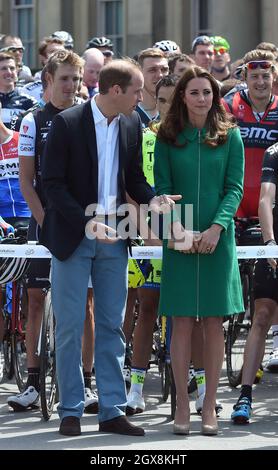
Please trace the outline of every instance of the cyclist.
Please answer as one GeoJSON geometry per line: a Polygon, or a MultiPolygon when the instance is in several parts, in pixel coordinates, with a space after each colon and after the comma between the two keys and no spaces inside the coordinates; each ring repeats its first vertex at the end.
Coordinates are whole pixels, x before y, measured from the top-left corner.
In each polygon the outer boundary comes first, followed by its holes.
{"type": "MultiPolygon", "coordinates": [[[[0,218],[0,234],[1,238],[14,232],[13,225],[22,226],[28,226],[30,214],[30,211],[21,193],[19,183],[19,171],[18,144],[19,134],[7,128],[4,124],[1,117],[1,101],[0,103],[0,184],[0,214],[6,219],[0,218]]],[[[1,353],[2,343],[4,331],[3,315],[0,315],[0,355],[1,353]]],[[[0,381],[3,374],[3,367],[0,367],[0,381]]],[[[0,290],[0,306],[2,304],[1,288],[0,290]]]]}
{"type": "Polygon", "coordinates": [[[101,51],[104,56],[104,64],[105,64],[112,60],[114,55],[113,48],[113,44],[111,40],[110,39],[103,36],[104,37],[94,37],[89,40],[86,46],[86,49],[95,48],[96,48],[101,51]]]}
{"type": "MultiPolygon", "coordinates": [[[[273,259],[261,259],[256,262],[255,271],[254,293],[255,299],[255,313],[251,329],[246,342],[244,354],[244,361],[242,375],[242,386],[239,398],[234,408],[231,418],[235,424],[244,424],[248,423],[251,415],[252,397],[252,386],[256,372],[259,366],[264,353],[266,335],[272,323],[274,314],[278,304],[278,294],[277,261],[273,259]]],[[[264,244],[268,246],[276,245],[278,238],[278,193],[277,189],[278,181],[278,142],[267,149],[264,156],[262,171],[260,196],[259,203],[259,218],[263,236],[264,244]],[[275,200],[275,205],[273,210],[273,203],[275,200]]]]}
{"type": "Polygon", "coordinates": [[[156,85],[163,76],[168,75],[169,71],[168,62],[164,54],[160,49],[150,48],[142,51],[138,54],[138,63],[140,64],[144,78],[143,101],[138,105],[136,109],[141,119],[143,127],[148,127],[149,123],[158,119],[159,117],[156,98],[156,85]]]}
{"type": "Polygon", "coordinates": [[[2,119],[5,125],[10,129],[12,118],[31,108],[36,102],[36,100],[22,92],[19,93],[18,89],[14,87],[17,80],[16,64],[14,58],[11,54],[0,52],[0,99],[2,106],[2,119]]]}
{"type": "MultiPolygon", "coordinates": [[[[32,113],[27,114],[21,122],[19,144],[20,166],[20,176],[22,192],[32,212],[28,235],[28,240],[37,240],[44,216],[45,199],[41,187],[41,161],[46,138],[53,118],[58,113],[74,104],[75,96],[81,77],[83,61],[79,56],[71,51],[59,50],[50,57],[46,65],[45,74],[49,88],[50,100],[43,108],[38,108],[32,113]],[[35,178],[35,188],[32,184],[35,178]]],[[[26,409],[37,403],[39,396],[39,359],[36,354],[44,301],[44,289],[49,287],[49,270],[50,264],[49,260],[40,260],[32,259],[28,272],[27,284],[28,292],[28,319],[26,337],[28,376],[26,390],[21,394],[8,398],[8,403],[15,411],[26,409]]],[[[97,401],[96,397],[92,395],[90,388],[92,366],[90,357],[90,366],[84,362],[84,372],[86,405],[93,409],[97,401]]],[[[89,304],[93,301],[89,298],[89,304]]]]}

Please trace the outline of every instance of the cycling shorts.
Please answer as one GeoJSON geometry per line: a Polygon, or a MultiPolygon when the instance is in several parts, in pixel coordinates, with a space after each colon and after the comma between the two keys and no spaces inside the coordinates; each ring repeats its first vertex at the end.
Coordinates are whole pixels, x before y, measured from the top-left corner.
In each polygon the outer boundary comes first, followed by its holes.
{"type": "Polygon", "coordinates": [[[268,263],[266,259],[260,259],[256,261],[255,267],[254,286],[254,296],[255,300],[263,298],[271,299],[277,303],[278,303],[278,271],[276,268],[276,273],[274,273],[273,269],[268,263]],[[276,277],[273,275],[276,274],[276,277]]]}
{"type": "MultiPolygon", "coordinates": [[[[50,273],[50,259],[40,259],[32,258],[28,269],[26,282],[27,288],[36,288],[41,289],[50,287],[49,277],[50,273]]],[[[39,226],[33,217],[31,217],[28,232],[28,241],[39,241],[39,234],[40,228],[39,226]]]]}

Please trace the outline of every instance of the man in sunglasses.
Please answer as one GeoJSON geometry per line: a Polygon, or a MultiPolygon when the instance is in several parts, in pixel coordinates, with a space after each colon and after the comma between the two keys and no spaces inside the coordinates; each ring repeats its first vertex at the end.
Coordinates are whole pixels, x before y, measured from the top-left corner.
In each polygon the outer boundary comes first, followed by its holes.
{"type": "Polygon", "coordinates": [[[212,41],[214,49],[214,57],[211,72],[214,77],[219,81],[222,82],[230,78],[231,75],[229,65],[231,60],[229,52],[230,48],[228,41],[224,38],[220,36],[213,36],[209,39],[212,41]]]}
{"type": "MultiPolygon", "coordinates": [[[[237,119],[245,147],[245,168],[244,195],[237,216],[243,218],[257,217],[258,213],[263,157],[265,150],[278,141],[278,97],[272,94],[273,83],[276,78],[275,64],[275,58],[271,51],[257,49],[247,53],[243,58],[242,77],[246,82],[248,88],[226,97],[224,103],[226,107],[237,119]]],[[[259,260],[255,267],[255,311],[253,323],[245,348],[244,362],[242,376],[242,386],[239,398],[235,405],[231,418],[235,424],[243,424],[248,423],[251,416],[252,394],[252,386],[257,366],[262,357],[266,322],[271,318],[276,324],[277,320],[274,316],[276,306],[271,289],[273,282],[271,270],[265,260],[259,260]]],[[[265,244],[275,244],[274,236],[268,236],[264,234],[265,244]]],[[[269,169],[269,165],[264,165],[264,172],[269,169]]]]}
{"type": "Polygon", "coordinates": [[[27,83],[33,80],[32,74],[30,68],[23,64],[23,54],[25,49],[21,40],[20,37],[13,36],[9,35],[5,35],[1,40],[1,50],[4,52],[12,53],[15,58],[17,68],[18,78],[21,82],[25,82],[27,83]]]}
{"type": "Polygon", "coordinates": [[[272,88],[276,75],[274,63],[275,59],[272,53],[268,51],[254,50],[247,53],[243,59],[242,77],[246,82],[248,88],[239,91],[232,95],[225,97],[223,103],[228,111],[234,115],[238,123],[245,148],[245,169],[244,192],[243,198],[237,214],[238,217],[258,217],[258,206],[260,190],[260,182],[262,163],[264,151],[270,146],[278,141],[278,97],[272,94],[272,88]]]}

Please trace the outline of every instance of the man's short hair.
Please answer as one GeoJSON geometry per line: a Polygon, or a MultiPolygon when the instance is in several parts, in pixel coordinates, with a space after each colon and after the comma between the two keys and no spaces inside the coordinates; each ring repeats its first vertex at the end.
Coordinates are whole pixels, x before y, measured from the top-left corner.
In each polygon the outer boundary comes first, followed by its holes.
{"type": "Polygon", "coordinates": [[[254,61],[262,61],[260,60],[270,61],[274,63],[275,59],[275,57],[272,52],[268,51],[270,50],[255,49],[250,51],[249,51],[244,55],[243,59],[243,63],[246,64],[249,62],[254,61]]]}
{"type": "Polygon", "coordinates": [[[13,60],[15,63],[15,58],[12,53],[2,52],[0,52],[0,62],[7,60],[13,60]]]}
{"type": "Polygon", "coordinates": [[[175,75],[171,74],[170,75],[166,75],[164,76],[157,82],[155,90],[156,98],[158,97],[158,94],[161,87],[175,87],[179,80],[179,77],[175,75]]]}
{"type": "Polygon", "coordinates": [[[140,67],[131,59],[126,58],[124,59],[120,59],[114,60],[108,63],[100,70],[99,79],[99,93],[103,95],[107,94],[110,88],[118,84],[125,94],[127,88],[131,83],[134,70],[135,71],[141,71],[140,67]]]}
{"type": "Polygon", "coordinates": [[[71,50],[63,50],[61,49],[51,54],[45,66],[45,72],[49,73],[50,75],[54,76],[55,73],[59,65],[70,65],[74,67],[78,67],[83,68],[84,66],[84,60],[77,54],[71,50]]]}
{"type": "Polygon", "coordinates": [[[40,55],[46,57],[45,54],[46,49],[48,45],[53,44],[57,44],[63,46],[65,45],[64,41],[58,38],[49,37],[45,37],[40,43],[39,46],[38,51],[40,55]]]}
{"type": "Polygon", "coordinates": [[[159,58],[164,59],[166,58],[165,54],[161,49],[157,48],[147,48],[147,49],[140,51],[138,55],[137,60],[141,67],[143,68],[143,64],[145,59],[148,58],[159,58]]]}
{"type": "Polygon", "coordinates": [[[177,62],[182,62],[186,63],[190,65],[196,65],[194,60],[188,55],[183,53],[179,53],[181,54],[173,54],[169,56],[168,61],[169,69],[169,73],[174,73],[174,70],[177,62]]]}

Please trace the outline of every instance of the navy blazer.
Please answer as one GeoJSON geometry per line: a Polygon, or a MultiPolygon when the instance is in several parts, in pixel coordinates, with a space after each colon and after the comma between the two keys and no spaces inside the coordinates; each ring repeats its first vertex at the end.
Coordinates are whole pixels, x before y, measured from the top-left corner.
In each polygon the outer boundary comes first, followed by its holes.
{"type": "MultiPolygon", "coordinates": [[[[95,128],[90,100],[85,103],[68,109],[55,116],[49,132],[44,150],[42,168],[42,186],[47,202],[44,220],[39,241],[49,249],[54,256],[61,260],[67,259],[79,245],[85,235],[85,226],[90,217],[85,216],[85,210],[90,204],[98,202],[98,161],[95,128]]],[[[137,113],[133,112],[131,116],[120,115],[119,126],[119,161],[118,184],[118,197],[121,204],[126,202],[126,191],[139,204],[148,204],[154,193],[152,189],[148,184],[142,170],[142,156],[141,147],[142,141],[141,122],[137,113]]]]}

